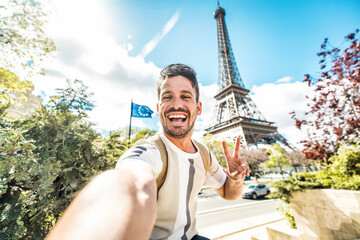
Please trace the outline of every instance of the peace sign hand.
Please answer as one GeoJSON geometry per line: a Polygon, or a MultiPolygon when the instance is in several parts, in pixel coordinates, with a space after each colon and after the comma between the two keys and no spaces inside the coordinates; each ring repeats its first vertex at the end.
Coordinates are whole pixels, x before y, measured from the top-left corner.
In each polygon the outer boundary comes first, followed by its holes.
{"type": "Polygon", "coordinates": [[[229,171],[229,177],[234,180],[242,180],[246,177],[244,175],[249,176],[249,167],[247,162],[243,158],[239,157],[240,143],[240,137],[237,137],[234,151],[234,155],[232,157],[230,154],[225,141],[222,142],[223,150],[227,163],[229,171]]]}

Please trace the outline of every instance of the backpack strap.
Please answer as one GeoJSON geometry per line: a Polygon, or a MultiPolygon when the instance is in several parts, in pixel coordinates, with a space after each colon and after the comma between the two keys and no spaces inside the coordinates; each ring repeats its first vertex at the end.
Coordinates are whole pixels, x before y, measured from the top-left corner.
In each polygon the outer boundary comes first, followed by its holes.
{"type": "Polygon", "coordinates": [[[207,173],[210,168],[212,162],[211,153],[210,155],[210,150],[207,149],[203,144],[199,142],[194,139],[193,140],[194,142],[198,148],[202,159],[205,170],[205,174],[207,173]]]}
{"type": "Polygon", "coordinates": [[[168,156],[165,145],[162,140],[159,134],[157,134],[147,139],[147,140],[153,144],[155,144],[158,148],[160,152],[162,164],[162,169],[159,175],[156,179],[157,188],[158,192],[165,180],[167,172],[168,158],[168,156]]]}
{"type": "Polygon", "coordinates": [[[162,163],[162,169],[160,173],[156,179],[157,191],[159,191],[165,180],[167,172],[168,158],[168,157],[165,145],[162,140],[158,133],[154,135],[147,139],[140,139],[133,145],[136,146],[143,144],[150,144],[148,143],[155,145],[159,150],[161,158],[162,163]]]}

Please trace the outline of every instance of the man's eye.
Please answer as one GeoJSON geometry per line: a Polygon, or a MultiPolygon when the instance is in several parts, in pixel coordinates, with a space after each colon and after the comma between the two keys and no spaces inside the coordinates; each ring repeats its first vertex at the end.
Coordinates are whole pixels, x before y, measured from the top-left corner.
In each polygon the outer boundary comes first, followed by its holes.
{"type": "Polygon", "coordinates": [[[164,96],[162,99],[164,100],[172,98],[169,96],[164,96]]]}

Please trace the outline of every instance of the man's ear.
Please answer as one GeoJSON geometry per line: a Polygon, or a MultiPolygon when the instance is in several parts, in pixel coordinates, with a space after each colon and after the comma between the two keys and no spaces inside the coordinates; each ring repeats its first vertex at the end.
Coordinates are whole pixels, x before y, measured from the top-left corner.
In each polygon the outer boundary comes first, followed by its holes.
{"type": "Polygon", "coordinates": [[[159,103],[157,103],[156,106],[157,111],[157,115],[160,116],[159,109],[159,103]]]}
{"type": "Polygon", "coordinates": [[[202,112],[202,102],[199,101],[197,104],[197,115],[200,116],[202,112]]]}

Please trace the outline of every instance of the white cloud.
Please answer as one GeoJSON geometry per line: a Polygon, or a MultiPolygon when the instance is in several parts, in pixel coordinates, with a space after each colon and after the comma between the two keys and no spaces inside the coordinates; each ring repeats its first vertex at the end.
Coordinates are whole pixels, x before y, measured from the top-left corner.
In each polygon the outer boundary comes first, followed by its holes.
{"type": "Polygon", "coordinates": [[[217,84],[207,85],[209,86],[203,86],[200,82],[199,84],[200,93],[200,97],[199,101],[202,102],[202,114],[199,116],[195,125],[195,131],[199,131],[207,128],[210,127],[212,114],[215,101],[214,97],[216,93],[218,88],[217,84]]]}
{"type": "Polygon", "coordinates": [[[293,78],[289,76],[284,76],[286,77],[281,78],[276,81],[276,83],[288,83],[292,81],[293,79],[293,78]]]}
{"type": "Polygon", "coordinates": [[[310,89],[305,82],[295,82],[293,83],[265,84],[260,86],[254,86],[251,91],[252,93],[251,97],[267,120],[277,123],[278,128],[278,132],[284,136],[293,144],[297,146],[301,149],[301,146],[297,143],[304,138],[304,133],[298,130],[295,126],[295,121],[291,117],[290,112],[294,111],[297,113],[297,117],[304,118],[304,113],[307,109],[305,96],[310,94],[310,89]]]}
{"type": "Polygon", "coordinates": [[[127,50],[128,52],[132,50],[134,48],[132,44],[130,43],[128,43],[127,46],[127,50]]]}
{"type": "Polygon", "coordinates": [[[176,12],[166,24],[163,28],[161,32],[161,33],[156,34],[153,39],[146,44],[141,51],[142,52],[138,55],[144,58],[156,47],[163,37],[167,35],[170,30],[174,27],[177,22],[179,18],[179,12],[176,12]]]}
{"type": "MultiPolygon", "coordinates": [[[[127,54],[132,45],[126,46],[117,44],[114,38],[107,33],[111,23],[107,18],[107,12],[105,6],[99,0],[79,0],[75,1],[65,0],[58,0],[56,4],[58,12],[49,29],[57,46],[57,58],[48,66],[48,75],[34,79],[35,89],[34,93],[41,96],[44,91],[47,95],[53,95],[56,88],[64,87],[66,78],[83,80],[93,94],[96,107],[89,114],[90,120],[96,124],[96,128],[107,131],[114,130],[129,124],[131,98],[136,103],[147,105],[154,110],[156,102],[156,80],[160,70],[151,62],[145,62],[144,57],[132,57],[127,54]]],[[[132,126],[145,127],[147,122],[141,119],[133,119],[132,126]]]]}

